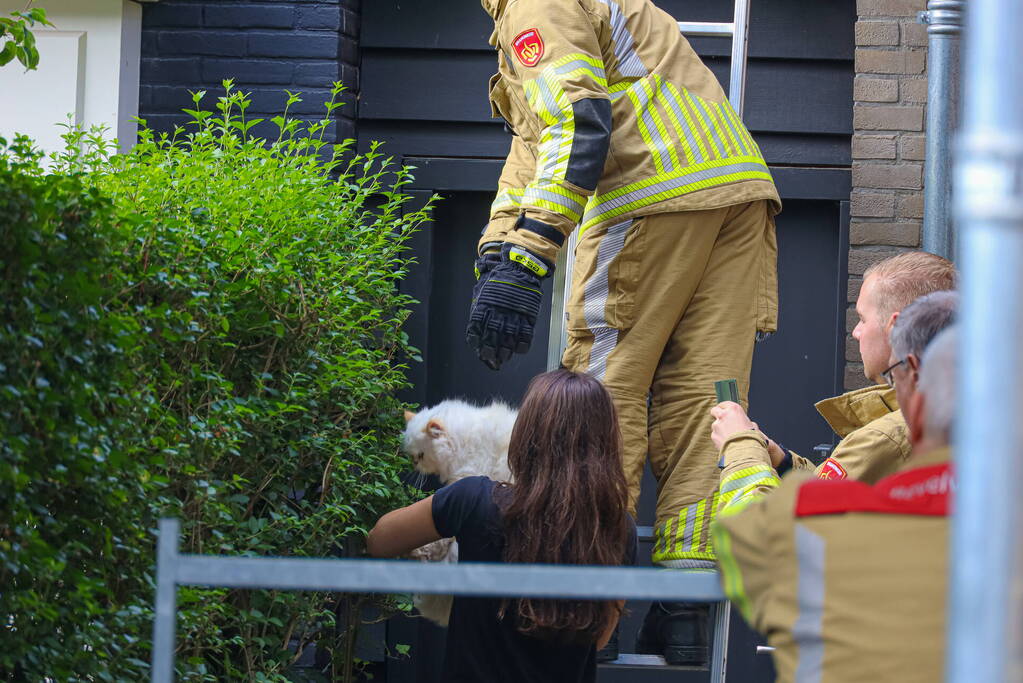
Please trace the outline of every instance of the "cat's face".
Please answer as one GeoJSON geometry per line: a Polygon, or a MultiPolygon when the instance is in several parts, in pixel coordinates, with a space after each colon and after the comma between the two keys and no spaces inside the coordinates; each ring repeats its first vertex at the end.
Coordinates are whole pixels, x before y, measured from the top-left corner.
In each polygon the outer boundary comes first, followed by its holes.
{"type": "Polygon", "coordinates": [[[444,427],[437,418],[430,416],[428,409],[417,413],[405,411],[406,426],[403,442],[403,449],[409,456],[415,469],[420,472],[427,474],[441,474],[441,456],[447,446],[447,440],[444,427]]]}

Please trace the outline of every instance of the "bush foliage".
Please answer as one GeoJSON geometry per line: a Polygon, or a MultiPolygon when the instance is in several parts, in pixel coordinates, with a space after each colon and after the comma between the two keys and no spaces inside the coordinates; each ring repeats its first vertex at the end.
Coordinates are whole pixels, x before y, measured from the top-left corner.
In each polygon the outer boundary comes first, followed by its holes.
{"type": "MultiPolygon", "coordinates": [[[[411,180],[407,169],[393,167],[375,147],[360,156],[322,140],[336,103],[327,103],[327,118],[307,125],[283,114],[273,119],[280,136],[269,141],[249,136],[248,101],[227,84],[213,111],[202,110],[197,92],[189,126],[167,137],[144,128],[133,152],[117,156],[99,134],[69,130],[66,149],[45,175],[23,140],[0,153],[0,196],[4,322],[0,340],[0,416],[5,432],[0,448],[0,614],[5,619],[0,674],[63,680],[140,680],[146,675],[156,519],[164,514],[182,517],[183,552],[321,556],[353,551],[376,516],[408,501],[398,450],[402,409],[394,393],[406,385],[402,362],[415,354],[400,327],[411,301],[395,287],[409,263],[402,250],[407,237],[427,219],[427,210],[410,210],[401,188],[411,180]]],[[[179,591],[178,680],[282,680],[299,651],[313,641],[326,653],[349,646],[352,634],[334,626],[340,596],[185,588],[179,591]]],[[[335,667],[351,663],[350,652],[333,658],[335,667]]]]}

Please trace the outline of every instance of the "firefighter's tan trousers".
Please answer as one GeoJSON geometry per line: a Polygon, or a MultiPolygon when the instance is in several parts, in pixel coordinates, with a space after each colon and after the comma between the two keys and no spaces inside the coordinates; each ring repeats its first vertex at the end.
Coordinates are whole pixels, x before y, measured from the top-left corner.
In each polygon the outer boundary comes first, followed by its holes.
{"type": "Polygon", "coordinates": [[[658,485],[653,562],[681,568],[712,568],[714,559],[709,526],[715,510],[719,475],[717,453],[710,439],[710,409],[715,403],[714,381],[735,377],[745,406],[756,331],[774,331],[777,317],[776,248],[774,224],[764,200],[717,209],[651,215],[584,232],[577,248],[568,313],[568,344],[562,361],[568,369],[589,372],[603,380],[615,399],[624,441],[624,466],[630,489],[630,506],[634,512],[647,453],[658,485]]]}

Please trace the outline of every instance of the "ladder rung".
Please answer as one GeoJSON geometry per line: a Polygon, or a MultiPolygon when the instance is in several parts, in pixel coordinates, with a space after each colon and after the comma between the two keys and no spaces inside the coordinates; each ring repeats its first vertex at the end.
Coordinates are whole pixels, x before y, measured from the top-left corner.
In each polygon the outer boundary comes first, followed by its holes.
{"type": "Polygon", "coordinates": [[[654,540],[654,531],[653,527],[649,526],[637,526],[637,537],[639,541],[650,541],[654,540]]]}
{"type": "Polygon", "coordinates": [[[683,34],[693,36],[718,37],[732,37],[735,31],[735,24],[732,22],[723,23],[707,22],[678,22],[679,29],[683,34]]]}
{"type": "Polygon", "coordinates": [[[657,668],[672,671],[688,670],[697,671],[707,671],[707,667],[691,666],[684,666],[668,665],[663,657],[659,655],[646,655],[626,653],[622,653],[616,660],[600,663],[599,666],[604,667],[621,669],[626,668],[657,668]]]}

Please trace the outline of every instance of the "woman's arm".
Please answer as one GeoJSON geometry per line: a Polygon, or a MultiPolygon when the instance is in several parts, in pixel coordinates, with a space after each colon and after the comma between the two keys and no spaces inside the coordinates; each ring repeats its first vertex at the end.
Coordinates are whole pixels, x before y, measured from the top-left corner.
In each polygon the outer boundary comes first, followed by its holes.
{"type": "Polygon", "coordinates": [[[617,608],[615,614],[599,637],[596,643],[596,649],[599,650],[603,648],[609,641],[624,609],[625,604],[625,600],[619,600],[615,603],[617,608]]]}
{"type": "Polygon", "coordinates": [[[367,552],[374,557],[396,557],[406,554],[414,549],[440,539],[440,535],[436,529],[433,518],[432,509],[433,495],[408,506],[389,512],[380,518],[367,537],[367,552]]]}

